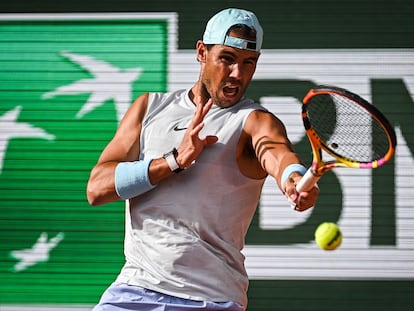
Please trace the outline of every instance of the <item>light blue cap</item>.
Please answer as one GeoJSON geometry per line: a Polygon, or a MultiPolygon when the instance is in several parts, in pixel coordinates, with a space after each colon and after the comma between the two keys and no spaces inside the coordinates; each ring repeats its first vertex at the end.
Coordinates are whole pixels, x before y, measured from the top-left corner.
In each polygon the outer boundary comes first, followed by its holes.
{"type": "Polygon", "coordinates": [[[206,44],[220,44],[242,49],[250,50],[260,52],[263,40],[263,30],[257,18],[254,13],[242,9],[230,8],[219,12],[210,19],[207,23],[203,38],[203,42],[206,44]],[[256,41],[252,41],[244,39],[232,37],[227,35],[229,28],[237,24],[243,24],[248,26],[256,31],[256,41]]]}

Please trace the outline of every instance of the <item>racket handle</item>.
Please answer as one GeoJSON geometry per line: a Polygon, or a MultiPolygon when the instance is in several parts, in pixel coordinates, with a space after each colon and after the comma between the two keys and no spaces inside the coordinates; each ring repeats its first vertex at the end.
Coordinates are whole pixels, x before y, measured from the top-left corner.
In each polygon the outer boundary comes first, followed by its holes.
{"type": "Polygon", "coordinates": [[[296,186],[296,191],[300,193],[300,192],[304,191],[308,191],[312,189],[315,184],[317,183],[321,176],[317,176],[313,173],[311,168],[309,168],[305,174],[296,186]]]}

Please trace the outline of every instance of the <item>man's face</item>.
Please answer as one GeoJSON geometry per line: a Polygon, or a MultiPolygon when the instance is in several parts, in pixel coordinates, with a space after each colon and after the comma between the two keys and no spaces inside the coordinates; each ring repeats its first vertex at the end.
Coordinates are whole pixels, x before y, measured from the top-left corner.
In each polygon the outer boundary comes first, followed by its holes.
{"type": "Polygon", "coordinates": [[[217,106],[224,108],[235,105],[243,96],[254,74],[260,53],[258,52],[239,49],[222,45],[214,45],[211,49],[207,50],[205,46],[205,57],[202,62],[201,81],[203,86],[217,106]]]}

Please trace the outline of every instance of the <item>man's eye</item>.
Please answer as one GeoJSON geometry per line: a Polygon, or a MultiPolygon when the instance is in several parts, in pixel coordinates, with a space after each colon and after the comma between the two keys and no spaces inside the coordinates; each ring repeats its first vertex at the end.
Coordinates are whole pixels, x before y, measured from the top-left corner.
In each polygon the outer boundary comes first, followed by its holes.
{"type": "Polygon", "coordinates": [[[225,56],[221,57],[221,60],[224,62],[229,63],[233,63],[233,59],[230,57],[225,56]]]}

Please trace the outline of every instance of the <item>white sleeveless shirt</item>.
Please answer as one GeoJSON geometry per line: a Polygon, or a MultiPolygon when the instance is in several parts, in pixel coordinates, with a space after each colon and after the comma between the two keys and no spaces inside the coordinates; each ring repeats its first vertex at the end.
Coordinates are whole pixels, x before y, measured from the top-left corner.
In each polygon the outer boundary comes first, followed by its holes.
{"type": "MultiPolygon", "coordinates": [[[[259,201],[264,179],[256,180],[246,177],[240,172],[236,159],[236,148],[246,119],[253,110],[265,110],[262,106],[244,98],[233,107],[227,108],[212,107],[204,119],[205,125],[199,136],[215,135],[219,138],[218,142],[205,148],[201,155],[192,166],[181,172],[173,175],[159,183],[156,188],[127,202],[126,217],[125,249],[126,263],[116,281],[140,286],[163,293],[183,298],[197,300],[208,300],[217,302],[234,301],[246,307],[248,279],[244,264],[244,257],[241,251],[244,246],[244,239],[259,201]]],[[[186,128],[192,120],[196,108],[188,96],[188,89],[169,93],[151,93],[149,97],[148,108],[142,127],[140,159],[158,158],[180,144],[186,128]]]]}

